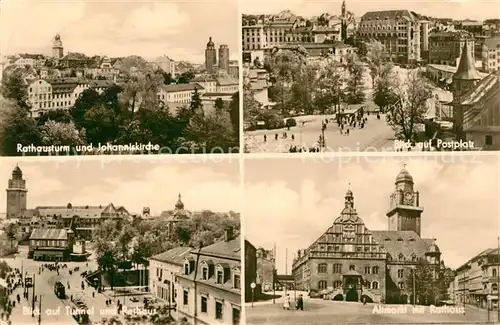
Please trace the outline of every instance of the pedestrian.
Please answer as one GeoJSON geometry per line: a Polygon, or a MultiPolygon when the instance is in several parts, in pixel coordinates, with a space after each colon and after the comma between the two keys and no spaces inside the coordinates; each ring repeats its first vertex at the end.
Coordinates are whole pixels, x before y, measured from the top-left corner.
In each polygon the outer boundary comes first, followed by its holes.
{"type": "Polygon", "coordinates": [[[297,306],[298,308],[296,309],[303,311],[304,305],[303,296],[304,295],[300,294],[297,301],[297,306]]]}
{"type": "Polygon", "coordinates": [[[284,299],[283,305],[283,309],[288,310],[290,310],[290,298],[288,294],[284,299]]]}
{"type": "Polygon", "coordinates": [[[92,292],[92,297],[95,298],[95,292],[92,292]]]}
{"type": "Polygon", "coordinates": [[[264,134],[264,142],[267,142],[267,135],[264,134]]]}

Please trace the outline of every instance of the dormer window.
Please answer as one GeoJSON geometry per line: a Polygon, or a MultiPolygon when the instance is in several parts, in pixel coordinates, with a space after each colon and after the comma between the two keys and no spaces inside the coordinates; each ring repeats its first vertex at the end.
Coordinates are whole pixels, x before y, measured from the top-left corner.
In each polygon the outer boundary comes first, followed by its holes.
{"type": "Polygon", "coordinates": [[[202,267],[202,280],[207,280],[208,278],[208,267],[202,267]]]}
{"type": "Polygon", "coordinates": [[[219,284],[223,284],[224,283],[223,278],[224,280],[224,273],[223,269],[217,269],[217,273],[216,277],[217,276],[216,280],[217,282],[215,283],[219,284]]]}
{"type": "Polygon", "coordinates": [[[230,275],[229,265],[228,265],[224,263],[220,263],[222,264],[217,264],[215,270],[216,268],[216,283],[219,284],[223,284],[228,280],[230,279],[229,275],[230,275]]]}
{"type": "Polygon", "coordinates": [[[233,288],[236,289],[240,289],[241,287],[241,282],[240,275],[238,274],[234,274],[233,279],[233,288]]]}
{"type": "Polygon", "coordinates": [[[191,258],[187,258],[184,263],[184,275],[190,275],[191,273],[194,269],[194,260],[191,258]]]}
{"type": "Polygon", "coordinates": [[[404,260],[404,256],[401,252],[398,256],[399,260],[404,260]]]}

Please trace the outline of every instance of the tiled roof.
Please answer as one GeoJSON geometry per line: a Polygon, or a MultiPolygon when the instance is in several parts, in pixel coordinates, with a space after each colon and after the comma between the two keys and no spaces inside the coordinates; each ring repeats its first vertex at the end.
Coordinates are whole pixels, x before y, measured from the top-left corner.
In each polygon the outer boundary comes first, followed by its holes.
{"type": "Polygon", "coordinates": [[[188,247],[176,247],[165,252],[152,256],[150,259],[154,260],[182,266],[186,257],[191,252],[192,248],[188,247]]]}
{"type": "Polygon", "coordinates": [[[238,85],[239,83],[240,82],[236,79],[229,76],[225,76],[227,77],[220,77],[216,78],[217,82],[218,85],[223,86],[238,85]]]}
{"type": "Polygon", "coordinates": [[[169,93],[187,91],[194,91],[195,89],[202,90],[205,88],[203,87],[197,83],[191,83],[189,84],[178,84],[162,85],[161,87],[165,92],[169,93]]]}
{"type": "Polygon", "coordinates": [[[217,81],[216,78],[212,77],[213,76],[209,76],[199,75],[201,76],[197,76],[190,81],[195,83],[199,82],[213,82],[217,81]]]}
{"type": "Polygon", "coordinates": [[[389,10],[387,11],[373,11],[365,13],[361,18],[361,20],[385,20],[387,16],[387,18],[393,20],[391,19],[396,19],[397,17],[401,18],[405,17],[410,19],[413,20],[414,16],[407,10],[389,10]]]}
{"type": "Polygon", "coordinates": [[[477,105],[486,98],[493,96],[500,97],[500,84],[499,75],[491,74],[480,81],[472,91],[465,96],[461,104],[469,106],[464,112],[463,122],[466,126],[465,129],[476,124],[476,121],[480,120],[484,115],[489,113],[492,109],[497,109],[492,105],[477,105]]]}
{"type": "Polygon", "coordinates": [[[89,59],[85,54],[81,53],[74,52],[70,52],[60,60],[89,60],[89,59]]]}
{"type": "Polygon", "coordinates": [[[37,207],[36,209],[41,216],[60,216],[64,218],[70,218],[74,216],[78,216],[82,218],[100,218],[101,214],[105,207],[99,206],[72,206],[71,208],[64,206],[49,206],[45,207],[37,207]]]}
{"type": "Polygon", "coordinates": [[[34,239],[38,239],[59,240],[67,240],[67,231],[64,229],[45,229],[37,228],[39,229],[34,229],[32,233],[31,232],[30,240],[34,239]]]}
{"type": "Polygon", "coordinates": [[[480,76],[475,68],[475,62],[472,56],[471,51],[469,51],[468,42],[464,42],[464,44],[457,71],[453,77],[453,79],[462,80],[480,80],[482,76],[480,76]]]}
{"type": "Polygon", "coordinates": [[[217,242],[213,244],[202,248],[200,254],[205,255],[213,256],[217,256],[223,258],[230,258],[240,260],[241,258],[241,251],[240,236],[236,236],[236,237],[228,241],[223,241],[217,242]]]}
{"type": "Polygon", "coordinates": [[[390,254],[393,260],[398,260],[399,254],[403,254],[406,261],[411,260],[412,253],[419,257],[420,257],[429,252],[434,243],[434,239],[422,239],[414,231],[372,231],[373,238],[381,245],[382,251],[390,254]]]}

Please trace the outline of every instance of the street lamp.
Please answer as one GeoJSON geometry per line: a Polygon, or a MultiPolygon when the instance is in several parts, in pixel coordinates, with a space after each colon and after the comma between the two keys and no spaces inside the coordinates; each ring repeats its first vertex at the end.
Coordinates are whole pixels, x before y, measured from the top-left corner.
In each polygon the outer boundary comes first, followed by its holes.
{"type": "Polygon", "coordinates": [[[255,282],[252,282],[250,286],[252,291],[252,295],[251,306],[253,309],[254,299],[254,294],[256,286],[255,282]]]}

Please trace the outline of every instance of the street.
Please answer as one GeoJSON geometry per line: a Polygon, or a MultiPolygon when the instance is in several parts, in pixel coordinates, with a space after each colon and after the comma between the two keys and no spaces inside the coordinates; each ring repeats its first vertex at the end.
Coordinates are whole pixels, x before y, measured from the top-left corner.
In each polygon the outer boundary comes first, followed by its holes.
{"type": "MultiPolygon", "coordinates": [[[[330,119],[334,117],[333,115],[313,115],[296,117],[297,125],[289,130],[286,128],[275,130],[258,130],[247,133],[247,149],[253,153],[282,153],[289,152],[290,146],[294,145],[309,148],[317,145],[321,131],[322,122],[326,119],[330,119]],[[287,134],[287,138],[283,140],[282,135],[285,131],[287,134]],[[278,140],[275,140],[275,134],[278,134],[278,140]],[[267,138],[264,143],[264,134],[267,138]]],[[[381,114],[379,120],[375,114],[371,114],[366,116],[368,120],[363,129],[358,127],[349,129],[349,135],[342,134],[338,125],[334,122],[328,123],[325,133],[325,144],[327,152],[336,151],[350,152],[351,151],[383,151],[381,152],[393,151],[394,131],[386,124],[385,115],[381,114]]]]}
{"type": "MultiPolygon", "coordinates": [[[[283,310],[281,303],[278,299],[275,304],[265,304],[252,307],[247,305],[246,312],[246,325],[253,325],[267,324],[284,325],[299,324],[303,325],[360,324],[421,324],[425,323],[440,324],[488,324],[488,312],[479,308],[467,306],[465,314],[431,314],[429,307],[424,307],[423,313],[418,313],[414,314],[411,305],[407,305],[407,311],[399,314],[377,314],[374,310],[375,304],[370,304],[364,305],[360,303],[350,302],[341,302],[317,299],[313,299],[305,302],[304,311],[288,310],[283,310]]],[[[492,311],[490,317],[492,322],[497,320],[496,311],[492,311]]],[[[384,307],[397,307],[394,305],[381,305],[384,307]]]]}
{"type": "MultiPolygon", "coordinates": [[[[35,287],[35,294],[37,298],[34,309],[38,310],[40,298],[41,300],[41,324],[76,324],[76,322],[70,314],[66,307],[71,296],[78,298],[86,303],[89,308],[94,307],[94,314],[89,316],[92,322],[97,322],[104,318],[109,318],[113,316],[116,306],[114,300],[111,306],[106,305],[107,296],[99,293],[85,283],[85,288],[82,289],[81,284],[84,279],[80,273],[87,270],[96,270],[97,266],[95,260],[88,260],[88,267],[86,262],[60,262],[68,267],[60,269],[58,276],[57,271],[51,271],[47,269],[38,274],[38,269],[40,265],[51,262],[44,262],[36,261],[27,258],[28,247],[24,246],[19,246],[20,252],[15,258],[2,258],[1,261],[5,261],[10,267],[21,269],[29,276],[34,277],[35,287]],[[64,300],[58,299],[54,293],[54,285],[57,280],[65,285],[67,299],[64,300]],[[75,267],[80,267],[77,272],[73,271],[75,267]]],[[[29,288],[29,300],[21,298],[21,302],[13,310],[11,317],[13,324],[38,324],[38,317],[32,317],[31,313],[33,288],[29,288]]],[[[17,293],[23,298],[23,288],[17,288],[11,296],[11,300],[15,300],[17,293]]]]}

